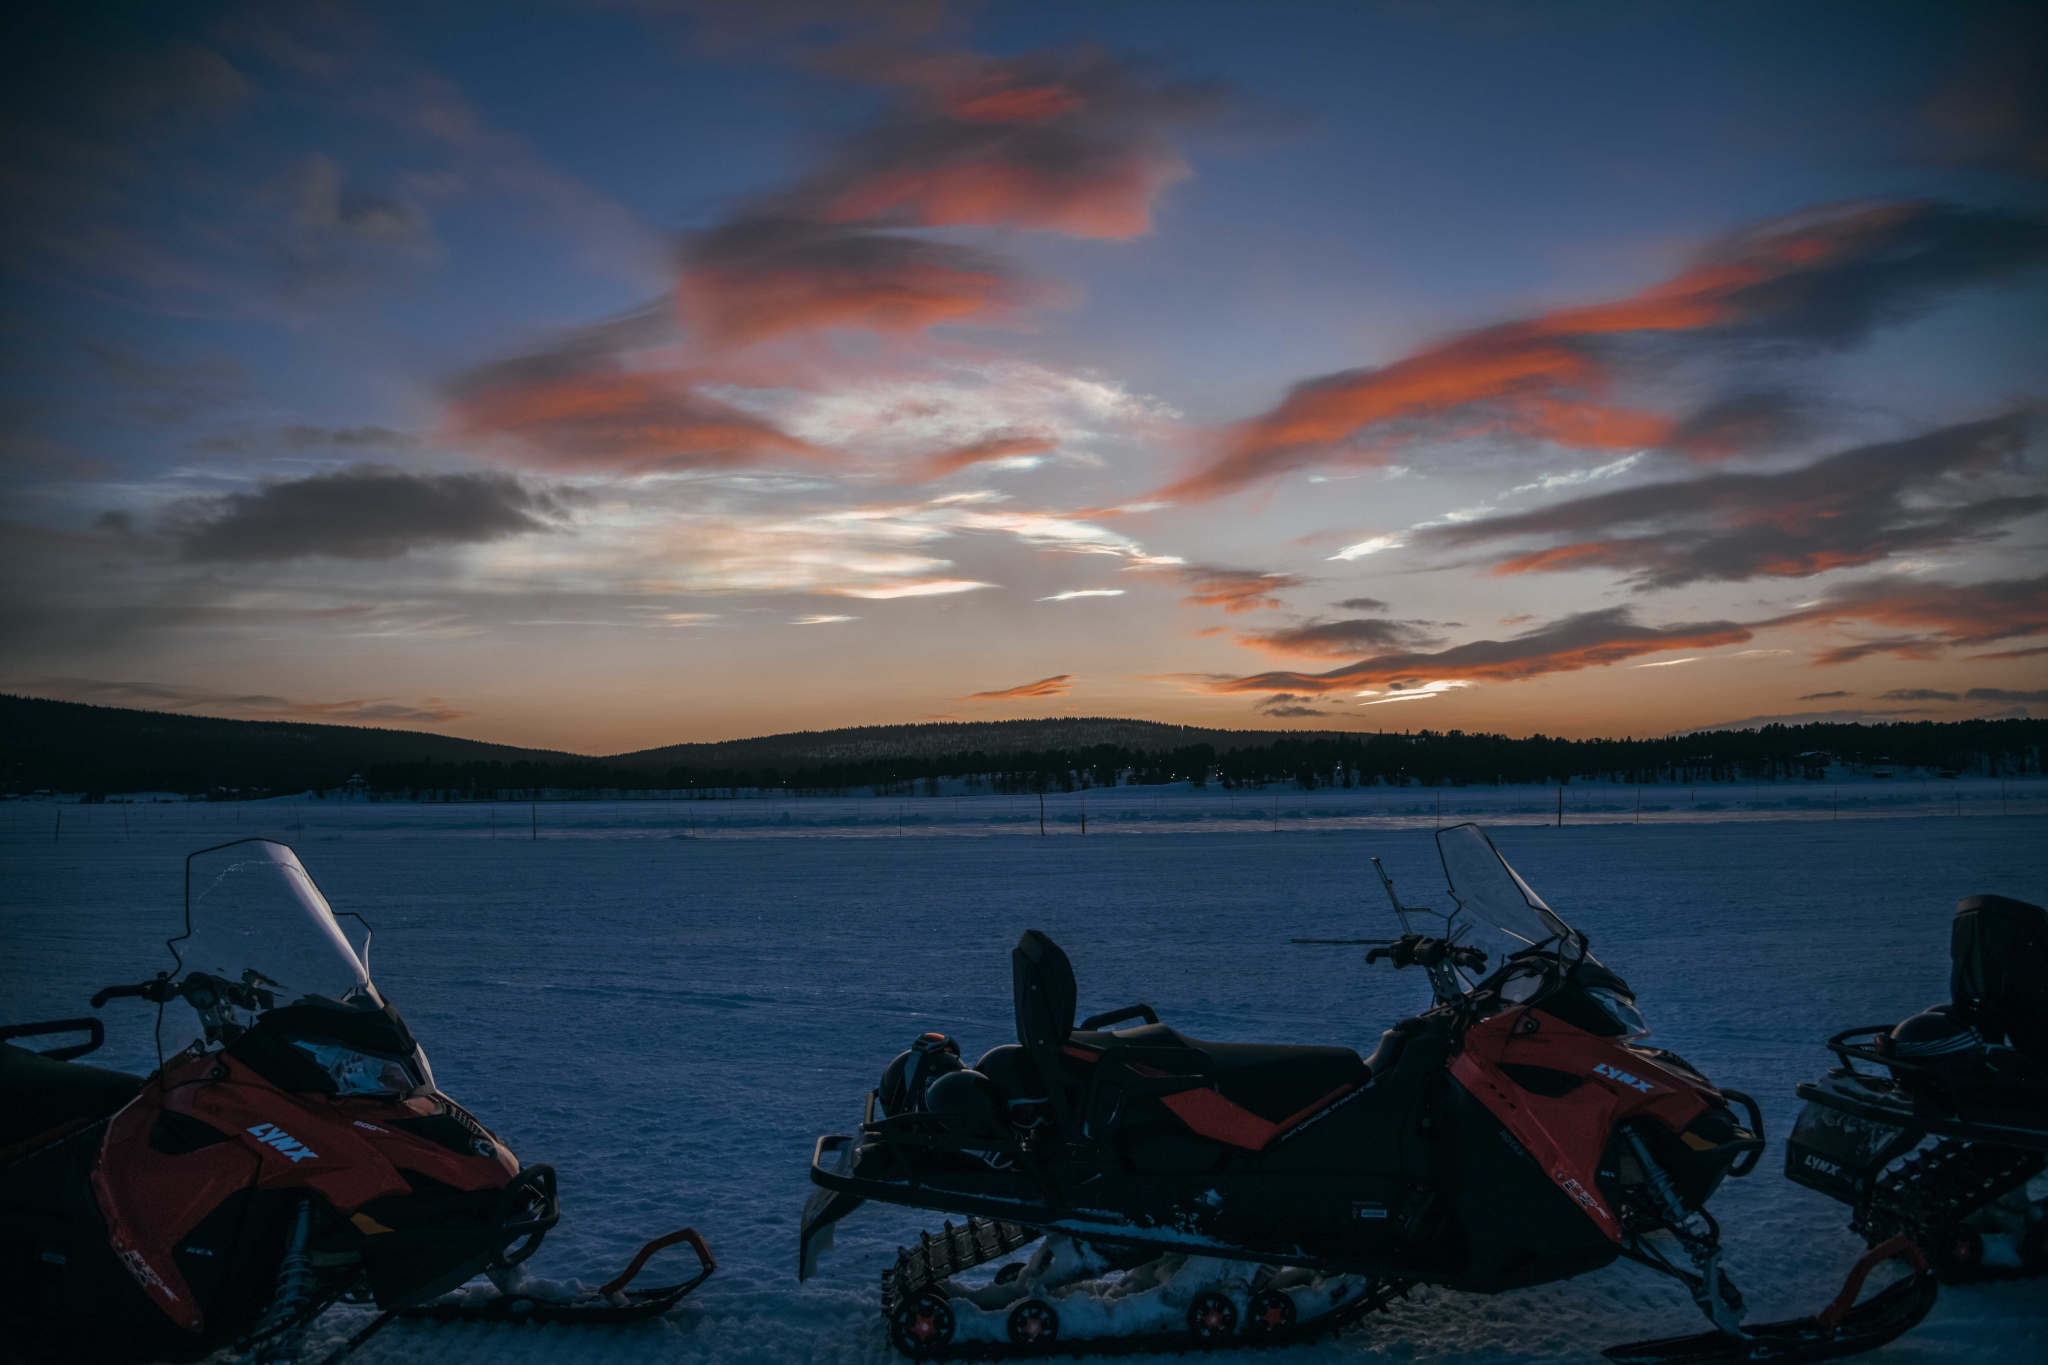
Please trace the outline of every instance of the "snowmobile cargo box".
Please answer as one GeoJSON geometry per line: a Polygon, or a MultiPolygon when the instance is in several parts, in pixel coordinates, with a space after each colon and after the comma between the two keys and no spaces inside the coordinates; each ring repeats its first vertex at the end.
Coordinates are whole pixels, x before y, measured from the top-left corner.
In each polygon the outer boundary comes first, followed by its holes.
{"type": "Polygon", "coordinates": [[[1989,1033],[2004,1032],[2014,1047],[2035,1061],[2048,1066],[2048,909],[1998,895],[1977,895],[1960,901],[1953,924],[1951,944],[1951,997],[1956,1006],[1971,1015],[1989,1033]]]}

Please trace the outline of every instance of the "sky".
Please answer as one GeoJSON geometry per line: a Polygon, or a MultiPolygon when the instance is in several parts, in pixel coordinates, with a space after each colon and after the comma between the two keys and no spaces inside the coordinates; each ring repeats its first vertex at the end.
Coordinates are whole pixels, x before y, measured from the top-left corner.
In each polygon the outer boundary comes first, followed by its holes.
{"type": "Polygon", "coordinates": [[[2048,500],[2048,22],[2037,7],[1863,3],[886,3],[29,4],[5,53],[0,232],[0,691],[196,714],[386,725],[588,753],[846,725],[1090,715],[1234,728],[1651,735],[1748,719],[1940,720],[2042,713],[2048,702],[2048,500]]]}

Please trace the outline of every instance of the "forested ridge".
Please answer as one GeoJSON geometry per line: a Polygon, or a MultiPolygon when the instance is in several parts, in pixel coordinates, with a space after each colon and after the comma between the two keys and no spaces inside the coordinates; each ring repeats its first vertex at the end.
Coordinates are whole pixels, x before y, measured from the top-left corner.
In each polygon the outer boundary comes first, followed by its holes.
{"type": "Polygon", "coordinates": [[[1285,782],[1307,788],[1391,785],[1450,786],[1598,781],[1641,783],[1800,779],[1848,769],[2019,777],[2041,775],[2048,720],[2022,719],[1782,726],[1636,739],[1567,739],[1424,730],[1396,733],[1209,731],[1149,722],[1100,719],[877,727],[665,748],[599,759],[398,730],[205,718],[0,696],[0,789],[13,793],[162,791],[220,798],[337,789],[438,800],[672,793],[714,797],[771,789],[796,794],[937,793],[941,787],[1014,793],[1184,782],[1233,788],[1285,782]],[[965,738],[977,747],[946,747],[965,738]]]}

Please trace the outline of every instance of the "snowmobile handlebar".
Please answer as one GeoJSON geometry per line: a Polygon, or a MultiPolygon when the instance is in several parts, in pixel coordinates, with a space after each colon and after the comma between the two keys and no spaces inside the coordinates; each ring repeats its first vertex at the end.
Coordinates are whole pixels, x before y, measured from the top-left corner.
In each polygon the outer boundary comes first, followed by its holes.
{"type": "Polygon", "coordinates": [[[164,1003],[178,995],[179,986],[162,975],[154,979],[133,986],[112,986],[102,989],[93,995],[90,1001],[91,1008],[100,1009],[110,999],[129,997],[139,997],[155,1003],[164,1003]]]}
{"type": "Polygon", "coordinates": [[[1418,964],[1429,969],[1447,961],[1453,966],[1483,972],[1487,958],[1483,950],[1411,933],[1393,941],[1389,946],[1372,948],[1365,959],[1369,965],[1384,959],[1391,961],[1396,969],[1418,964]]]}

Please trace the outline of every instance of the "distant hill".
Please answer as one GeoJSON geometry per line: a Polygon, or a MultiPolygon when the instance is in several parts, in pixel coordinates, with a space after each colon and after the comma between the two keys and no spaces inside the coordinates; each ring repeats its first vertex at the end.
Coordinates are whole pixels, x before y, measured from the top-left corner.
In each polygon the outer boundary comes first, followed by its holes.
{"type": "Polygon", "coordinates": [[[1515,738],[1458,731],[1402,733],[1210,730],[1130,719],[1078,718],[866,727],[670,746],[599,758],[401,730],[199,717],[0,695],[0,792],[157,792],[243,796],[338,788],[360,773],[373,790],[460,799],[504,792],[583,794],[640,790],[904,791],[962,777],[1000,791],[1055,790],[1129,782],[1220,781],[1229,786],[1291,780],[1300,784],[1545,782],[1588,778],[1633,781],[1816,777],[1833,765],[1989,775],[2039,776],[2048,744],[2048,721],[2020,719],[1880,724],[1820,723],[1642,739],[1515,738]]]}
{"type": "MultiPolygon", "coordinates": [[[[416,731],[327,724],[225,719],[0,694],[0,791],[163,791],[204,794],[218,788],[293,791],[339,787],[353,775],[410,765],[534,764],[547,768],[552,778],[602,767],[656,773],[679,767],[706,770],[786,768],[892,759],[923,759],[968,752],[997,755],[1113,745],[1121,749],[1166,750],[1207,743],[1220,752],[1273,742],[1275,732],[1205,730],[1137,720],[1090,718],[860,727],[655,748],[606,758],[496,744],[416,731]]],[[[1322,732],[1287,732],[1290,737],[1314,738],[1322,732]]]]}
{"type": "Polygon", "coordinates": [[[1217,730],[1130,719],[1090,717],[976,722],[941,722],[800,732],[715,743],[680,744],[622,754],[604,761],[615,767],[662,769],[681,767],[706,769],[849,763],[878,759],[927,758],[978,752],[989,755],[1086,749],[1105,744],[1128,750],[1161,751],[1206,743],[1220,753],[1272,744],[1277,739],[1314,739],[1356,735],[1354,731],[1217,730]]]}
{"type": "Polygon", "coordinates": [[[278,792],[334,787],[377,765],[394,763],[575,762],[578,756],[403,730],[306,723],[224,719],[101,706],[0,694],[0,789],[21,793],[44,789],[69,792],[152,791],[203,793],[218,787],[267,789],[278,792]]]}

